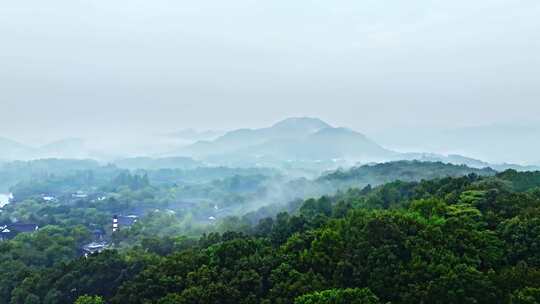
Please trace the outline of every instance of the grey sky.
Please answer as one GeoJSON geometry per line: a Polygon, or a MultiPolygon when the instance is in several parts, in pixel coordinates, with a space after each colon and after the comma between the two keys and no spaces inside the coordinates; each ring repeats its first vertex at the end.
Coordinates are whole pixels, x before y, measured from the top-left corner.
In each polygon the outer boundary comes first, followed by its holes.
{"type": "Polygon", "coordinates": [[[143,0],[6,0],[0,2],[0,136],[26,141],[43,141],[67,136],[108,135],[113,133],[170,131],[187,127],[228,129],[245,126],[263,126],[288,116],[316,116],[333,123],[372,133],[404,126],[443,128],[506,122],[537,121],[540,109],[540,2],[536,0],[383,1],[379,0],[294,1],[216,0],[209,1],[143,0]]]}

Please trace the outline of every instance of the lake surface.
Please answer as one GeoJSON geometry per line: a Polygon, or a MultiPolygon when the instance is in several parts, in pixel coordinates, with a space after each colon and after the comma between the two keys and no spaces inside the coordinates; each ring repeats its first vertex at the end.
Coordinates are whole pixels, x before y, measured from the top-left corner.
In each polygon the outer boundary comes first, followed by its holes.
{"type": "Polygon", "coordinates": [[[0,193],[0,208],[8,204],[9,202],[10,194],[8,194],[0,193]]]}

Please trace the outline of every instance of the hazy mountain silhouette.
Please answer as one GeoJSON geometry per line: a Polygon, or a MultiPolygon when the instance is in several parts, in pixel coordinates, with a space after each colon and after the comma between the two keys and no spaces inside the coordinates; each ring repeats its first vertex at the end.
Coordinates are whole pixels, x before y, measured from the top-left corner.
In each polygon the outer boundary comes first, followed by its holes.
{"type": "Polygon", "coordinates": [[[493,124],[447,129],[442,130],[421,128],[405,128],[388,130],[371,134],[380,143],[397,150],[406,151],[430,151],[466,155],[489,162],[513,162],[534,165],[540,165],[540,140],[540,123],[508,123],[506,124],[493,124]]]}
{"type": "Polygon", "coordinates": [[[85,140],[77,138],[64,139],[57,141],[38,147],[30,147],[8,139],[0,138],[0,160],[30,160],[50,158],[79,159],[98,159],[102,157],[92,146],[87,144],[85,140]]]}
{"type": "MultiPolygon", "coordinates": [[[[159,138],[136,138],[143,144],[158,149],[153,154],[149,149],[137,150],[141,153],[114,152],[79,138],[64,139],[39,147],[32,147],[4,138],[0,138],[0,160],[24,160],[46,158],[66,158],[83,159],[87,158],[110,161],[123,158],[152,156],[152,159],[134,158],[124,163],[128,167],[133,167],[133,163],[144,162],[146,167],[161,167],[172,162],[179,162],[178,166],[212,165],[271,166],[287,163],[297,167],[312,167],[316,163],[315,167],[323,170],[369,163],[402,160],[416,160],[457,164],[462,164],[475,168],[490,167],[497,170],[502,170],[510,168],[522,171],[540,169],[534,166],[522,166],[511,164],[494,164],[456,154],[446,155],[431,153],[399,153],[383,147],[363,134],[347,128],[335,127],[317,118],[300,117],[286,119],[266,128],[233,130],[212,140],[199,141],[180,148],[159,145],[159,138]],[[167,148],[177,150],[167,153],[163,153],[167,148]],[[183,156],[183,158],[159,158],[183,156]]],[[[205,136],[210,134],[187,130],[177,136],[205,136]]],[[[527,138],[531,139],[530,132],[527,138]]],[[[123,142],[121,137],[118,142],[123,142]]]]}
{"type": "Polygon", "coordinates": [[[32,148],[12,140],[5,138],[0,137],[0,160],[25,159],[31,156],[33,152],[32,148]]]}
{"type": "Polygon", "coordinates": [[[268,128],[256,129],[240,129],[229,132],[213,141],[201,141],[187,147],[179,152],[189,156],[201,158],[233,155],[249,158],[271,158],[285,160],[325,160],[339,158],[347,158],[366,161],[371,161],[387,159],[395,154],[372,141],[362,134],[346,128],[335,128],[322,120],[315,118],[301,117],[303,118],[290,118],[279,122],[268,128]]]}
{"type": "Polygon", "coordinates": [[[83,139],[77,138],[70,138],[53,142],[43,146],[39,148],[39,153],[41,156],[54,157],[75,158],[79,158],[82,156],[87,157],[87,148],[83,139]]]}

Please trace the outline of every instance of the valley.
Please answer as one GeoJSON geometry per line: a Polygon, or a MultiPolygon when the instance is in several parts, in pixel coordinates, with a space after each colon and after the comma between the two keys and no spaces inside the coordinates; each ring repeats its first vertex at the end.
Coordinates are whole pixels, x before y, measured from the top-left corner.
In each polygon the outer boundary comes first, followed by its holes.
{"type": "Polygon", "coordinates": [[[103,0],[0,1],[0,201],[0,304],[540,304],[540,0],[369,1],[254,0],[154,1],[103,0]]]}

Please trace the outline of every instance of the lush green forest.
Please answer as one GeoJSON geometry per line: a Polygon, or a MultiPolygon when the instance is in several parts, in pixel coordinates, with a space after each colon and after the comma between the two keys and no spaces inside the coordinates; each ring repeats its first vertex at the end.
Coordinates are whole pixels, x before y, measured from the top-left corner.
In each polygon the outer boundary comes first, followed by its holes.
{"type": "MultiPolygon", "coordinates": [[[[281,211],[295,212],[304,199],[345,191],[351,187],[362,188],[369,185],[374,186],[397,180],[410,181],[449,176],[459,176],[473,173],[481,175],[494,175],[495,171],[488,169],[477,169],[440,163],[428,163],[404,161],[364,166],[345,171],[330,172],[317,179],[292,178],[285,172],[264,168],[201,167],[185,169],[126,170],[113,165],[100,165],[92,161],[60,160],[52,159],[27,162],[9,163],[0,168],[0,176],[12,181],[9,190],[14,196],[12,203],[4,207],[0,216],[0,225],[18,222],[34,223],[40,226],[53,225],[66,228],[82,225],[92,231],[98,229],[108,232],[112,215],[137,215],[140,219],[133,229],[164,236],[174,234],[197,236],[204,232],[223,231],[232,226],[253,225],[263,218],[276,216],[281,211]]],[[[133,238],[131,233],[121,238],[123,245],[130,246],[139,240],[133,238]]],[[[171,158],[153,162],[170,164],[171,158]]],[[[145,158],[143,163],[150,162],[145,158]]]]}
{"type": "Polygon", "coordinates": [[[494,175],[498,172],[490,168],[477,169],[462,165],[457,165],[438,162],[406,161],[397,161],[395,162],[381,163],[366,165],[345,170],[338,170],[324,174],[317,180],[321,183],[330,183],[339,185],[342,188],[346,186],[352,187],[360,185],[379,185],[397,180],[406,181],[418,181],[424,179],[432,179],[444,177],[457,177],[473,173],[482,176],[490,176],[494,175]]]}
{"type": "Polygon", "coordinates": [[[0,0],[0,221],[0,304],[540,304],[540,0],[366,1],[217,0],[195,1],[161,0],[0,0]]]}
{"type": "MultiPolygon", "coordinates": [[[[90,225],[100,223],[106,228],[110,212],[123,209],[137,201],[146,204],[167,206],[163,188],[152,186],[147,175],[119,174],[102,191],[116,196],[101,201],[77,200],[68,205],[51,205],[30,199],[8,205],[1,216],[18,216],[41,221],[43,228],[33,233],[21,233],[13,239],[0,243],[0,303],[305,303],[539,303],[540,293],[540,172],[505,171],[497,174],[472,174],[415,181],[394,181],[378,186],[365,186],[288,204],[285,212],[253,222],[240,217],[226,217],[212,229],[186,233],[187,223],[182,227],[177,216],[167,212],[151,212],[132,227],[110,236],[113,246],[101,253],[83,257],[78,248],[91,239],[90,225]]],[[[242,181],[220,181],[230,188],[245,188],[242,181]]]]}

